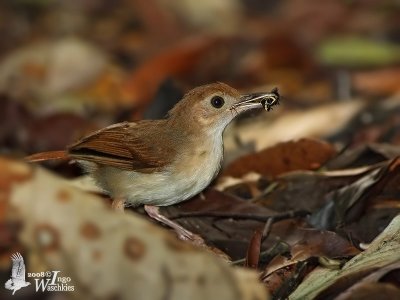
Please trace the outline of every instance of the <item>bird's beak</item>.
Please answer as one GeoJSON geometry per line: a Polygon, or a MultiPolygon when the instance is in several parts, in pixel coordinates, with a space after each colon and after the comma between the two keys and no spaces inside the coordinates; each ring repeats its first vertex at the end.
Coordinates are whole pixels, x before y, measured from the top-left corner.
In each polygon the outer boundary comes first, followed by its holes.
{"type": "Polygon", "coordinates": [[[280,96],[277,88],[274,88],[271,92],[267,93],[257,93],[242,95],[239,102],[235,103],[231,108],[231,110],[238,110],[242,111],[254,108],[263,108],[268,111],[272,109],[272,107],[279,104],[280,96]]]}

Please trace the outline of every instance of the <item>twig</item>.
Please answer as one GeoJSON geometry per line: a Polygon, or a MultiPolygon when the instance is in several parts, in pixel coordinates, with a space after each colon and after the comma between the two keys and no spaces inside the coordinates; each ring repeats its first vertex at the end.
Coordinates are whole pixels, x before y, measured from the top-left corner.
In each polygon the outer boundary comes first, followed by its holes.
{"type": "Polygon", "coordinates": [[[265,222],[269,221],[271,219],[272,223],[286,219],[290,218],[299,217],[304,217],[310,214],[310,212],[303,210],[296,211],[291,211],[283,213],[279,213],[274,215],[257,215],[246,213],[217,212],[215,211],[206,212],[202,211],[198,212],[181,212],[169,217],[171,219],[189,218],[200,217],[228,218],[235,219],[244,219],[260,221],[265,222]]]}
{"type": "Polygon", "coordinates": [[[266,222],[263,230],[261,239],[261,243],[265,241],[268,237],[271,231],[272,227],[272,225],[274,220],[271,216],[271,218],[269,218],[266,222]]]}

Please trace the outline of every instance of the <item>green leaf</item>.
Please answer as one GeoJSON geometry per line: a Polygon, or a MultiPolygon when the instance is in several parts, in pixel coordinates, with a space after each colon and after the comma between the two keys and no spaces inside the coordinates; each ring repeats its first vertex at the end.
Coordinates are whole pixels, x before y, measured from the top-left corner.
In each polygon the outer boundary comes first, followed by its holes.
{"type": "Polygon", "coordinates": [[[343,37],[341,38],[334,38],[323,41],[318,48],[317,52],[317,56],[322,63],[329,65],[334,65],[352,67],[366,67],[386,65],[400,62],[400,45],[357,37],[343,37]]]}

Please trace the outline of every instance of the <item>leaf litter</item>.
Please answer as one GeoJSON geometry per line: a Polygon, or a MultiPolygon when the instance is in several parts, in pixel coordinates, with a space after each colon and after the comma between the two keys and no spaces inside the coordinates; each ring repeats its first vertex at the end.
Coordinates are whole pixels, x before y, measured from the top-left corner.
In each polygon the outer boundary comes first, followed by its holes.
{"type": "MultiPolygon", "coordinates": [[[[274,299],[372,299],[380,296],[397,300],[400,292],[398,242],[400,203],[399,174],[400,136],[398,66],[397,4],[393,0],[382,3],[371,1],[327,1],[310,5],[308,1],[224,1],[223,9],[211,1],[202,1],[192,5],[183,0],[171,4],[161,0],[142,2],[61,1],[58,7],[47,1],[31,1],[5,2],[0,4],[0,32],[4,38],[0,45],[0,99],[3,109],[0,113],[0,155],[20,159],[25,155],[40,151],[60,150],[87,132],[124,120],[162,118],[187,90],[201,84],[217,81],[227,82],[244,93],[267,91],[278,86],[283,104],[270,112],[260,112],[240,117],[225,133],[225,162],[220,174],[203,193],[186,202],[161,209],[163,214],[203,237],[208,245],[207,251],[234,266],[244,266],[257,272],[259,280],[274,299]]],[[[10,180],[22,180],[17,171],[25,168],[3,163],[0,178],[0,241],[0,272],[8,277],[9,254],[16,250],[38,259],[30,240],[21,240],[21,222],[8,217],[25,212],[7,204],[10,180]]],[[[76,165],[64,162],[44,165],[63,178],[60,188],[80,187],[82,204],[75,200],[76,210],[86,216],[86,198],[101,194],[76,165]]],[[[141,209],[129,208],[127,216],[110,216],[110,222],[135,222],[130,213],[142,213],[141,209]]],[[[219,272],[208,264],[198,282],[207,284],[219,272]]],[[[194,268],[198,260],[188,255],[186,271],[194,268]]],[[[47,175],[37,175],[45,197],[47,175]]],[[[95,202],[110,207],[111,199],[103,195],[95,202]]],[[[72,237],[65,226],[60,229],[60,239],[72,237]]],[[[58,265],[40,256],[41,267],[58,265]]],[[[52,214],[45,205],[43,218],[48,222],[52,214]]],[[[266,297],[256,284],[247,286],[266,297]]],[[[82,263],[83,270],[93,271],[87,262],[82,263]]],[[[237,284],[244,288],[247,281],[242,278],[237,284]]],[[[113,243],[103,246],[110,252],[113,243]]],[[[172,243],[176,250],[184,246],[172,243]]],[[[83,289],[84,296],[94,296],[83,289]]]]}

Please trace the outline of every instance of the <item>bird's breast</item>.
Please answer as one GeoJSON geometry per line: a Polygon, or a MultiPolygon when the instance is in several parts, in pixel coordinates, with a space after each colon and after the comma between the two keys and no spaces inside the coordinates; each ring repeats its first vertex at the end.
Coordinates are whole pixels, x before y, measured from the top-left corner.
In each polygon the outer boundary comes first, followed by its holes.
{"type": "Polygon", "coordinates": [[[223,151],[222,138],[221,142],[201,143],[192,149],[186,149],[182,154],[177,156],[177,160],[173,162],[174,178],[191,191],[191,196],[200,192],[214,179],[220,169],[222,158],[223,160],[223,151]]]}
{"type": "Polygon", "coordinates": [[[173,161],[166,167],[162,170],[151,173],[142,173],[134,171],[126,171],[111,167],[100,168],[92,174],[100,186],[114,197],[123,197],[130,203],[134,205],[145,204],[161,206],[171,205],[186,200],[200,192],[209,185],[220,169],[221,161],[223,157],[223,147],[221,138],[221,142],[203,143],[197,147],[181,148],[173,161]]]}

